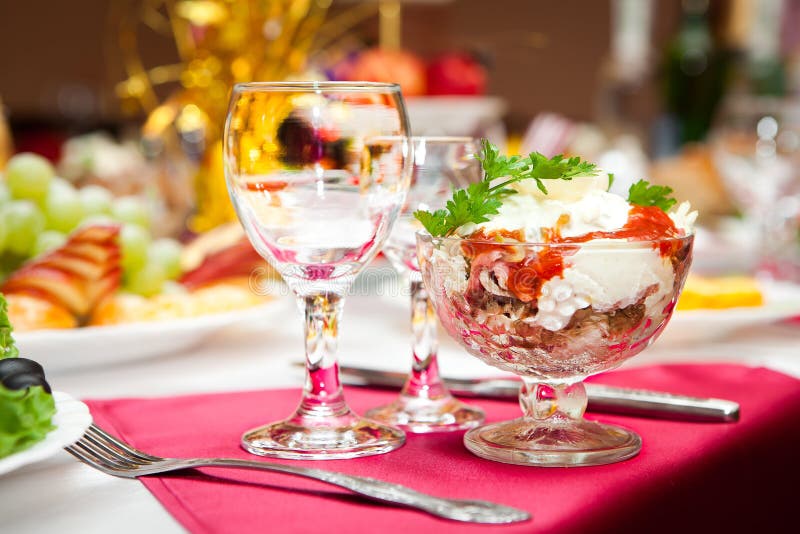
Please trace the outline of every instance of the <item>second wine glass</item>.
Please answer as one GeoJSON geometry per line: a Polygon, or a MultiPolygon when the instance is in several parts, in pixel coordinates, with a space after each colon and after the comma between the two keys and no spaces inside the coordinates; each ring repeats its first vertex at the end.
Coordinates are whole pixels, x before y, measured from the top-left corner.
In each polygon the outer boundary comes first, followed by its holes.
{"type": "Polygon", "coordinates": [[[724,102],[709,135],[709,143],[714,164],[732,200],[742,212],[744,227],[741,236],[746,240],[748,234],[756,236],[752,245],[759,258],[755,269],[760,277],[800,281],[800,178],[800,102],[795,98],[782,98],[734,95],[724,102]],[[747,232],[747,224],[752,232],[747,232]]]}
{"type": "Polygon", "coordinates": [[[401,428],[407,432],[418,433],[453,431],[475,427],[484,421],[484,413],[479,409],[465,404],[452,397],[440,378],[437,357],[437,320],[421,278],[417,256],[415,234],[421,227],[412,214],[418,209],[436,209],[444,206],[454,187],[464,187],[481,178],[480,162],[474,157],[478,150],[474,141],[468,137],[414,137],[414,167],[410,190],[402,212],[382,251],[409,287],[411,296],[412,368],[398,398],[390,404],[370,410],[365,415],[369,418],[401,428]]]}

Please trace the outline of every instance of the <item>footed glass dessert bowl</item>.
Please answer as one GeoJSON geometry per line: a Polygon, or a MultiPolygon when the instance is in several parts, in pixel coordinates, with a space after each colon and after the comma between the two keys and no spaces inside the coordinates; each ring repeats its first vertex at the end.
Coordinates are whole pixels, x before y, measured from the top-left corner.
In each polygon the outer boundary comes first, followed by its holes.
{"type": "MultiPolygon", "coordinates": [[[[507,231],[458,237],[434,237],[421,231],[418,235],[418,254],[423,278],[433,305],[445,330],[474,356],[495,367],[518,374],[523,381],[519,397],[524,416],[513,420],[480,426],[467,432],[463,441],[469,450],[480,457],[512,464],[542,466],[584,466],[611,463],[635,456],[641,448],[641,438],[630,430],[583,419],[587,398],[582,381],[587,377],[614,368],[646,348],[664,329],[673,311],[691,263],[693,235],[644,240],[633,239],[622,229],[612,234],[597,232],[570,238],[550,239],[548,243],[525,242],[520,235],[507,231]]],[[[634,207],[629,220],[635,220],[638,208],[634,207]]]]}

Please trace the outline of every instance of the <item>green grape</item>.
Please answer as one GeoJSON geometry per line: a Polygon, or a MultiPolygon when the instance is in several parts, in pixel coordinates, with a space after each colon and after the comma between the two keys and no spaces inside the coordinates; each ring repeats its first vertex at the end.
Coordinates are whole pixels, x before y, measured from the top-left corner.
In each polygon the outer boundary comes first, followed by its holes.
{"type": "Polygon", "coordinates": [[[4,205],[11,200],[11,196],[7,186],[4,181],[0,180],[0,206],[4,205]]]}
{"type": "MultiPolygon", "coordinates": [[[[8,232],[7,226],[4,222],[4,217],[2,217],[2,212],[0,212],[0,255],[5,249],[7,240],[8,232]]],[[[2,273],[0,273],[0,279],[2,279],[2,273]]],[[[2,210],[2,205],[0,205],[0,210],[2,210]]]]}
{"type": "Polygon", "coordinates": [[[49,161],[38,155],[30,153],[23,153],[14,156],[8,161],[5,172],[6,182],[12,197],[16,199],[31,200],[39,202],[44,200],[49,190],[51,180],[54,176],[54,170],[49,161]]]}
{"type": "Polygon", "coordinates": [[[60,177],[56,176],[51,180],[50,187],[51,192],[53,188],[66,188],[70,189],[75,190],[75,187],[72,182],[60,177]]]}
{"type": "Polygon", "coordinates": [[[182,247],[180,243],[173,239],[166,238],[162,238],[153,242],[148,249],[148,262],[154,262],[159,264],[163,267],[166,277],[171,280],[178,278],[182,272],[181,267],[181,259],[182,247]]]}
{"type": "Polygon", "coordinates": [[[136,224],[145,228],[149,228],[150,224],[150,216],[146,205],[139,199],[135,197],[130,196],[118,198],[114,201],[111,207],[111,212],[113,217],[122,222],[136,224]]]}
{"type": "Polygon", "coordinates": [[[46,230],[38,235],[33,250],[32,256],[36,257],[46,252],[56,249],[65,243],[67,239],[66,235],[60,232],[52,230],[46,230]]]}
{"type": "Polygon", "coordinates": [[[112,194],[106,189],[100,186],[94,185],[89,185],[79,190],[80,201],[82,205],[83,212],[86,216],[95,215],[110,215],[113,198],[112,194]]]}
{"type": "Polygon", "coordinates": [[[47,221],[47,228],[63,232],[69,232],[79,225],[83,217],[83,207],[78,193],[70,183],[64,180],[56,179],[51,185],[50,190],[44,204],[44,209],[47,221]]]}
{"type": "Polygon", "coordinates": [[[20,256],[8,253],[0,254],[0,282],[9,275],[17,270],[25,263],[26,259],[20,256]]]}
{"type": "Polygon", "coordinates": [[[16,200],[8,203],[1,208],[2,224],[6,227],[7,232],[6,241],[6,250],[21,256],[29,256],[33,249],[37,237],[45,228],[45,217],[33,202],[22,200],[16,200]]]}
{"type": "Polygon", "coordinates": [[[150,262],[140,268],[127,273],[125,277],[125,289],[131,292],[147,297],[160,293],[166,280],[166,277],[162,266],[154,262],[150,262]]]}
{"type": "Polygon", "coordinates": [[[148,231],[140,226],[133,224],[125,224],[122,229],[119,237],[122,255],[121,262],[123,268],[126,273],[131,273],[139,270],[146,264],[148,249],[151,239],[148,231]]]}
{"type": "Polygon", "coordinates": [[[119,222],[107,215],[95,214],[87,217],[82,220],[79,226],[100,225],[119,225],[119,222]]]}

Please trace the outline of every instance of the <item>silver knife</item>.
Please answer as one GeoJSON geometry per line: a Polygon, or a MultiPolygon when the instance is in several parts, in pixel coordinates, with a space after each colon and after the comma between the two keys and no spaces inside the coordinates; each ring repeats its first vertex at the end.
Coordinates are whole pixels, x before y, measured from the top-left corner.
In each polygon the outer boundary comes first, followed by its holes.
{"type": "MultiPolygon", "coordinates": [[[[586,383],[589,410],[598,412],[703,422],[734,422],[739,420],[740,408],[738,403],[728,400],[712,398],[700,398],[647,390],[622,388],[597,384],[586,383]]],[[[454,395],[474,397],[509,398],[517,399],[521,381],[510,378],[463,379],[445,378],[444,382],[454,395]]],[[[359,386],[372,386],[394,388],[401,388],[406,378],[406,374],[341,365],[340,375],[344,384],[359,386]]]]}

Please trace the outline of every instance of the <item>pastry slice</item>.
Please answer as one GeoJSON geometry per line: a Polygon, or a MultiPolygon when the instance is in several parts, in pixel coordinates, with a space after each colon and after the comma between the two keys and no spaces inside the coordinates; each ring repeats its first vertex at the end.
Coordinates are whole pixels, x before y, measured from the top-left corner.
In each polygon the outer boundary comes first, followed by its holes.
{"type": "MultiPolygon", "coordinates": [[[[43,300],[67,310],[74,318],[77,324],[83,324],[100,301],[119,287],[122,273],[118,237],[120,229],[119,225],[91,225],[76,230],[62,246],[25,264],[8,278],[0,288],[0,292],[10,296],[23,295],[35,299],[43,300]]],[[[18,306],[32,306],[30,302],[18,299],[18,306]]]]}

